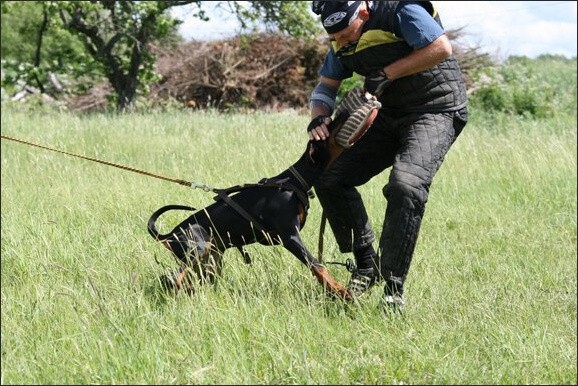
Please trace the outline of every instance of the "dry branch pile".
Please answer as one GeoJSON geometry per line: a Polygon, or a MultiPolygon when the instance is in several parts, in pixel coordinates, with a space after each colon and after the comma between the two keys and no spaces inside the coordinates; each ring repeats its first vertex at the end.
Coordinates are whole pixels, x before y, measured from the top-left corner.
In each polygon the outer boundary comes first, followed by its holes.
{"type": "MultiPolygon", "coordinates": [[[[318,74],[328,47],[328,42],[305,41],[285,36],[263,34],[250,37],[236,37],[226,40],[202,42],[193,41],[168,49],[152,46],[151,51],[157,55],[157,71],[162,79],[151,86],[149,94],[145,98],[153,105],[160,105],[169,100],[176,100],[184,106],[192,108],[214,107],[221,110],[236,108],[243,108],[265,110],[306,109],[310,92],[318,81],[318,74]]],[[[481,66],[487,66],[491,61],[487,54],[480,54],[479,47],[465,47],[459,43],[461,30],[448,31],[448,35],[454,46],[454,53],[460,62],[469,89],[472,85],[468,73],[481,66]]],[[[112,92],[107,84],[95,88],[88,94],[76,97],[68,102],[72,109],[85,111],[103,108],[107,105],[106,94],[112,92]]]]}
{"type": "Polygon", "coordinates": [[[188,42],[169,52],[158,52],[157,70],[163,78],[152,87],[150,97],[154,100],[163,100],[167,98],[174,98],[189,107],[200,108],[211,106],[221,109],[236,107],[271,109],[299,108],[307,105],[309,95],[318,80],[317,72],[321,66],[326,49],[325,45],[304,42],[296,39],[271,35],[260,35],[247,42],[237,37],[227,40],[204,42],[188,42]]]}

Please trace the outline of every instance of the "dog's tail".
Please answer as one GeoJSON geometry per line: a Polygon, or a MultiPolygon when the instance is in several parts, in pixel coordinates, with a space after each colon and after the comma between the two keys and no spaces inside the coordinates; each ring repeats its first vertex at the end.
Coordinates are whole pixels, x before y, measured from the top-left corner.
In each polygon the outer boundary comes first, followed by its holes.
{"type": "Polygon", "coordinates": [[[154,212],[151,216],[148,221],[148,230],[150,234],[153,238],[157,240],[162,241],[168,238],[172,234],[170,233],[166,234],[162,234],[158,232],[155,225],[158,218],[163,214],[168,211],[173,210],[184,210],[193,211],[196,209],[190,206],[178,205],[169,205],[162,207],[154,212]]]}

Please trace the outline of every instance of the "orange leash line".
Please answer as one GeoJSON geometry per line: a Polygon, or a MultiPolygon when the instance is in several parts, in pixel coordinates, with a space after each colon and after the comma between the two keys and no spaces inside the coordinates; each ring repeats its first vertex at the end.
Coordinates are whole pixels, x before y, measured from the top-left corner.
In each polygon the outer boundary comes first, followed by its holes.
{"type": "Polygon", "coordinates": [[[141,174],[176,183],[182,185],[190,187],[201,187],[205,188],[207,186],[201,185],[197,185],[190,182],[184,180],[171,178],[159,175],[135,168],[101,160],[94,158],[61,150],[54,148],[30,142],[5,135],[1,133],[1,138],[40,148],[76,157],[100,163],[111,166],[141,174]]]}

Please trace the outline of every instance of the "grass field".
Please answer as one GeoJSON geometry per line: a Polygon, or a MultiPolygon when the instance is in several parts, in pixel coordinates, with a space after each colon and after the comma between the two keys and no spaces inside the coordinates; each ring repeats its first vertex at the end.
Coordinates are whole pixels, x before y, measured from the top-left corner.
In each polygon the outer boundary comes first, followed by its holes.
{"type": "MultiPolygon", "coordinates": [[[[474,115],[435,179],[406,288],[406,307],[403,315],[385,315],[380,307],[381,287],[350,307],[326,298],[310,272],[281,247],[250,246],[254,265],[246,266],[237,250],[226,251],[223,278],[214,286],[201,287],[194,295],[163,296],[157,277],[175,266],[167,251],[147,234],[146,219],[160,206],[177,203],[201,207],[213,202],[213,194],[120,169],[1,139],[1,220],[2,384],[278,384],[577,384],[577,252],[576,248],[577,138],[575,114],[542,121],[474,115]]],[[[222,188],[274,175],[294,162],[305,148],[307,117],[290,113],[220,115],[212,112],[178,112],[120,116],[108,115],[75,116],[64,113],[28,113],[2,108],[2,134],[166,176],[222,188]]],[[[387,171],[360,188],[378,237],[386,202],[380,191],[389,176],[387,171]]],[[[314,199],[302,237],[315,254],[321,211],[319,202],[314,199]]],[[[329,229],[325,236],[325,259],[342,261],[351,256],[339,254],[329,229]]],[[[330,271],[345,284],[349,274],[338,265],[329,265],[330,271]]],[[[161,223],[165,231],[170,228],[170,218],[161,223]]]]}

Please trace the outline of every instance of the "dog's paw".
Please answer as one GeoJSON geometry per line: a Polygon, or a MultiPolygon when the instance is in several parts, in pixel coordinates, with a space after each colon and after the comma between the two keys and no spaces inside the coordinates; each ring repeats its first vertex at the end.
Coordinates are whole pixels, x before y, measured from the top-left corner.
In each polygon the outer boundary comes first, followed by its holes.
{"type": "Polygon", "coordinates": [[[334,279],[324,266],[320,265],[311,267],[312,273],[317,279],[319,283],[323,285],[326,293],[332,297],[340,299],[349,302],[353,301],[353,297],[349,291],[346,287],[342,285],[334,279]]]}

